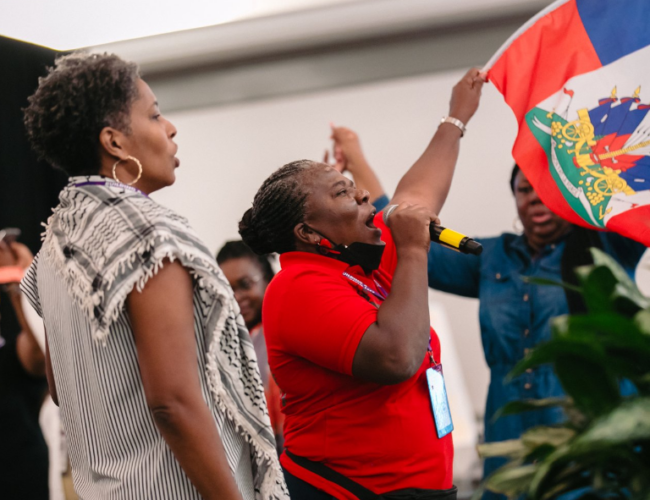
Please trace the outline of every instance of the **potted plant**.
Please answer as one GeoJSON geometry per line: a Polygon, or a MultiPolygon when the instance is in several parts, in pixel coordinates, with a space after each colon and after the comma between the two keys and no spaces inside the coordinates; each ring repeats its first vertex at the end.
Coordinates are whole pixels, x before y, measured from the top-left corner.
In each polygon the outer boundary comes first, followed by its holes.
{"type": "Polygon", "coordinates": [[[567,397],[512,402],[503,408],[498,416],[552,406],[564,407],[567,418],[563,425],[535,427],[524,433],[520,439],[479,445],[479,452],[483,457],[506,456],[510,461],[485,480],[476,497],[486,488],[513,497],[524,495],[531,499],[550,499],[572,492],[571,497],[650,499],[650,300],[643,295],[621,267],[609,255],[592,248],[594,264],[576,269],[580,287],[536,279],[531,281],[545,285],[558,285],[582,292],[587,308],[587,314],[562,316],[554,319],[551,340],[536,347],[515,368],[509,376],[515,377],[534,367],[548,363],[552,364],[567,397]],[[633,386],[632,395],[626,396],[621,387],[622,382],[633,386]]]}

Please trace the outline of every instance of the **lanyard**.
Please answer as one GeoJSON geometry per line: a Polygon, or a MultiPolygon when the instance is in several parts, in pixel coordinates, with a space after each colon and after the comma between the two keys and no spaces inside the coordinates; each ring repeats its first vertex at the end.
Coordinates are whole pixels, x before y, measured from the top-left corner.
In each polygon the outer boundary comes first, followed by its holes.
{"type": "MultiPolygon", "coordinates": [[[[376,297],[382,301],[388,297],[388,293],[386,291],[377,281],[373,279],[373,280],[379,291],[379,292],[374,290],[358,279],[346,272],[342,275],[363,289],[364,291],[369,293],[376,297]]],[[[427,348],[427,352],[432,366],[437,366],[439,363],[436,362],[434,358],[433,351],[431,347],[431,336],[429,336],[427,348]]]]}
{"type": "Polygon", "coordinates": [[[148,198],[148,195],[140,190],[132,186],[109,180],[104,181],[87,181],[73,184],[74,187],[80,187],[90,185],[102,185],[108,188],[118,188],[127,191],[135,192],[143,195],[148,198]]]}
{"type": "Polygon", "coordinates": [[[358,279],[346,272],[343,272],[343,276],[362,288],[364,291],[369,293],[376,297],[383,302],[388,296],[388,294],[384,288],[375,280],[373,280],[375,284],[379,291],[378,292],[369,287],[364,283],[358,279]]]}
{"type": "Polygon", "coordinates": [[[438,365],[434,358],[433,351],[431,347],[431,336],[429,336],[429,339],[427,347],[427,352],[429,356],[431,363],[432,366],[434,366],[438,365]]]}

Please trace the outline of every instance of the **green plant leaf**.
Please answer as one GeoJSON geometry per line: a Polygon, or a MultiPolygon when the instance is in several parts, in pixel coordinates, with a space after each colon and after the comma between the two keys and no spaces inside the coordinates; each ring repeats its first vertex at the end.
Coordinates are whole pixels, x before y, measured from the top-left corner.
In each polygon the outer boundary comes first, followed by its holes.
{"type": "MultiPolygon", "coordinates": [[[[573,464],[560,470],[557,474],[545,479],[543,485],[549,485],[544,487],[541,496],[541,500],[550,500],[566,493],[575,492],[570,498],[577,498],[575,495],[576,490],[589,486],[591,478],[585,474],[585,468],[577,464],[573,464]]],[[[584,500],[584,495],[578,498],[584,500]]]]}
{"type": "Polygon", "coordinates": [[[596,313],[610,311],[614,310],[613,300],[612,296],[617,283],[615,276],[609,268],[602,266],[584,266],[575,270],[582,283],[583,295],[588,311],[592,313],[596,313]]]}
{"type": "Polygon", "coordinates": [[[512,371],[508,375],[506,380],[510,381],[516,377],[522,375],[528,369],[541,365],[557,361],[558,357],[567,356],[585,357],[601,363],[604,369],[607,361],[604,350],[592,337],[588,338],[571,338],[568,336],[558,338],[555,338],[550,341],[538,344],[523,360],[518,363],[512,371]]]}
{"type": "Polygon", "coordinates": [[[565,397],[550,397],[552,398],[536,399],[530,399],[518,401],[511,401],[497,411],[492,419],[494,421],[501,417],[514,414],[546,408],[561,406],[565,407],[570,404],[570,400],[565,397]]]}
{"type": "Polygon", "coordinates": [[[550,445],[557,448],[569,442],[576,434],[574,430],[564,427],[539,426],[526,431],[522,436],[521,441],[526,448],[531,449],[544,445],[550,445]]]}
{"type": "Polygon", "coordinates": [[[536,463],[544,460],[554,452],[556,448],[553,445],[543,444],[531,450],[524,458],[524,463],[536,463]]]}
{"type": "Polygon", "coordinates": [[[593,258],[595,266],[606,267],[612,274],[617,282],[615,289],[615,295],[627,298],[637,305],[639,309],[646,309],[650,307],[650,299],[644,296],[640,291],[637,286],[620,264],[614,260],[611,256],[601,250],[594,248],[590,249],[593,258]]]}
{"type": "Polygon", "coordinates": [[[640,331],[650,336],[650,309],[645,309],[638,312],[634,317],[634,321],[640,331]]]}
{"type": "Polygon", "coordinates": [[[587,415],[599,416],[614,408],[621,401],[617,380],[609,371],[608,366],[603,366],[603,362],[586,356],[563,355],[557,358],[554,365],[555,371],[565,391],[573,400],[577,408],[587,415]]]}
{"type": "Polygon", "coordinates": [[[617,313],[602,313],[558,318],[553,323],[554,340],[568,338],[574,341],[583,341],[587,343],[597,343],[604,351],[609,363],[610,372],[617,377],[635,379],[647,373],[650,362],[650,336],[641,332],[636,322],[617,313]]]}
{"type": "Polygon", "coordinates": [[[501,468],[488,478],[486,485],[488,489],[496,493],[501,493],[510,496],[520,495],[526,491],[531,480],[534,476],[537,469],[537,465],[531,464],[513,468],[501,468]]]}
{"type": "Polygon", "coordinates": [[[515,440],[508,440],[504,441],[478,444],[477,448],[479,456],[483,458],[498,457],[522,458],[526,453],[526,449],[521,439],[517,439],[515,440]]]}
{"type": "Polygon", "coordinates": [[[573,453],[583,451],[592,451],[597,448],[607,447],[620,444],[630,443],[636,440],[650,440],[650,398],[644,397],[626,401],[614,410],[595,421],[581,436],[576,439],[572,446],[573,453]]]}

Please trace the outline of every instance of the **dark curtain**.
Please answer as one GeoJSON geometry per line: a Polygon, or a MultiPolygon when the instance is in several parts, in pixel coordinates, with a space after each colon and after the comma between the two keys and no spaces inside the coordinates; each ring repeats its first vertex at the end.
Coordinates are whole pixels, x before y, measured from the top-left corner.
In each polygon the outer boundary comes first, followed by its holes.
{"type": "Polygon", "coordinates": [[[20,238],[35,254],[40,247],[41,224],[49,217],[52,208],[57,204],[58,194],[65,183],[66,178],[63,172],[55,170],[47,164],[38,161],[28,142],[24,126],[22,109],[27,106],[27,98],[34,92],[38,85],[38,78],[46,74],[46,67],[52,66],[57,52],[7,38],[0,37],[0,101],[0,229],[7,227],[17,227],[23,232],[20,238]]]}

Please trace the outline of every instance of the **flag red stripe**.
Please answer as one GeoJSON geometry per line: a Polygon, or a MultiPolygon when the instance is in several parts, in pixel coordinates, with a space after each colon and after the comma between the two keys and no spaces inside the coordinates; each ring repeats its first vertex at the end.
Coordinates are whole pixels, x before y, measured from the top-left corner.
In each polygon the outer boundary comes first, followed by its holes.
{"type": "Polygon", "coordinates": [[[574,0],[559,7],[542,18],[512,43],[489,72],[489,79],[504,96],[505,100],[513,110],[520,126],[527,112],[539,103],[562,88],[571,77],[600,68],[602,65],[582,23],[574,0]],[[529,81],[530,75],[537,75],[538,79],[534,82],[529,81]]]}
{"type": "Polygon", "coordinates": [[[624,236],[635,240],[647,246],[650,246],[650,205],[645,205],[637,208],[631,209],[613,217],[607,222],[607,229],[618,233],[624,236]]]}

